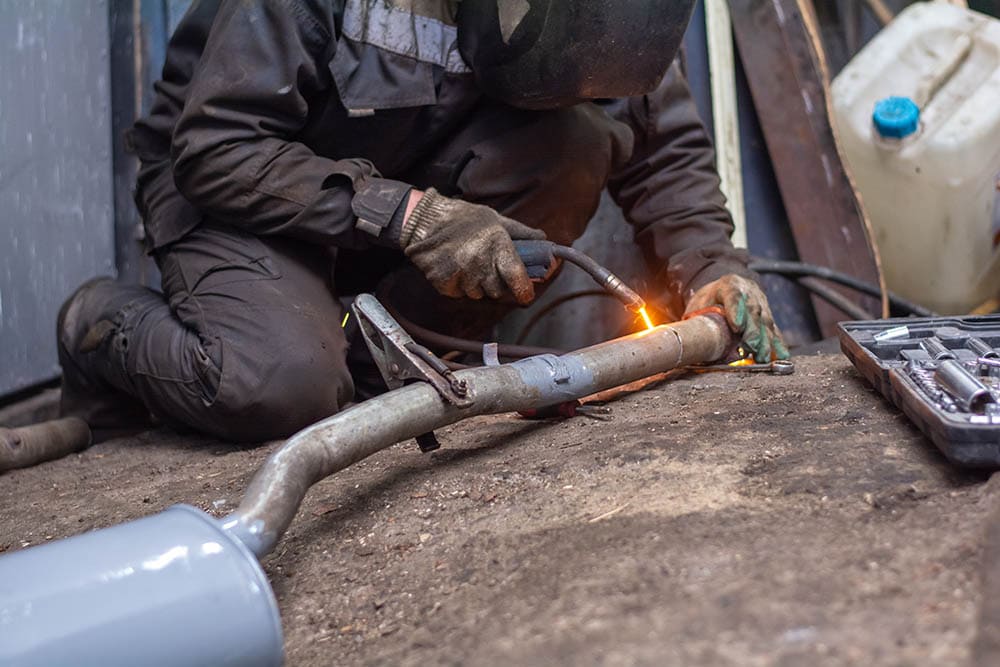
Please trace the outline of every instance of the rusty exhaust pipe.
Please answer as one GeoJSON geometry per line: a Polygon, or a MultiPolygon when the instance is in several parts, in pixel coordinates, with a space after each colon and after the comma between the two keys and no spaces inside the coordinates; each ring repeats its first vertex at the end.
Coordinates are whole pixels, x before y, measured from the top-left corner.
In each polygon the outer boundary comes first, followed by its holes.
{"type": "Polygon", "coordinates": [[[731,344],[731,333],[722,317],[711,313],[674,324],[662,326],[560,356],[545,354],[498,366],[457,371],[454,376],[468,385],[472,402],[467,408],[446,403],[428,383],[414,383],[360,404],[301,431],[273,454],[257,473],[237,510],[223,521],[223,527],[260,557],[272,550],[293,519],[308,489],[315,483],[389,446],[474,416],[512,412],[545,407],[583,397],[681,367],[718,360],[725,355],[731,344]]]}
{"type": "Polygon", "coordinates": [[[28,467],[81,451],[91,445],[92,435],[89,427],[82,419],[70,417],[17,428],[0,428],[0,473],[9,470],[28,467]]]}

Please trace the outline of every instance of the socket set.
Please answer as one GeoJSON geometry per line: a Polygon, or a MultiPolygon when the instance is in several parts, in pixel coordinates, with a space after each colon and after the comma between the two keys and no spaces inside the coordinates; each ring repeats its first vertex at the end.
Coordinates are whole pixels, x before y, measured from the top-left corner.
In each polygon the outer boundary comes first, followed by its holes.
{"type": "Polygon", "coordinates": [[[906,414],[952,463],[966,467],[1000,468],[1000,316],[957,317],[916,318],[847,322],[839,325],[841,349],[861,374],[887,399],[906,414]]]}

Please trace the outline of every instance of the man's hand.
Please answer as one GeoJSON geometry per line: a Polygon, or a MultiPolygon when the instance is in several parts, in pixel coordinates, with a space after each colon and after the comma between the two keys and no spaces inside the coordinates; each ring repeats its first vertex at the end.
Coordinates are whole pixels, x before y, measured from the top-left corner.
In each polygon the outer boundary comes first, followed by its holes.
{"type": "Polygon", "coordinates": [[[512,239],[540,240],[545,238],[545,233],[505,217],[488,207],[442,196],[432,188],[424,192],[411,194],[410,207],[400,234],[400,247],[439,292],[450,297],[489,298],[500,299],[508,289],[520,304],[530,303],[534,297],[534,288],[523,263],[516,253],[512,239]]]}
{"type": "Polygon", "coordinates": [[[776,359],[788,359],[790,355],[775,324],[766,296],[755,281],[736,275],[727,275],[697,290],[687,304],[685,314],[720,305],[724,309],[729,326],[736,333],[741,335],[742,345],[753,354],[756,361],[766,364],[776,359]]]}

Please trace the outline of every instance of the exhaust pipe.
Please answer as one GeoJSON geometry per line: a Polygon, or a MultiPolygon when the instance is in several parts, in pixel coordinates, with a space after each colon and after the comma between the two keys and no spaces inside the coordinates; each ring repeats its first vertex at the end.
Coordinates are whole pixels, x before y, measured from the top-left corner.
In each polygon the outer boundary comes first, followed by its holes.
{"type": "Polygon", "coordinates": [[[454,376],[468,385],[473,404],[464,408],[447,403],[428,383],[414,383],[363,403],[301,431],[273,454],[253,479],[237,511],[222,521],[222,527],[260,556],[270,553],[293,519],[308,489],[315,483],[389,446],[473,416],[514,412],[560,404],[680,367],[717,360],[724,356],[730,344],[730,331],[721,316],[708,315],[638,333],[560,356],[541,355],[498,366],[457,371],[454,376]]]}
{"type": "Polygon", "coordinates": [[[29,467],[43,462],[60,458],[87,448],[91,444],[92,436],[89,426],[81,418],[70,417],[18,428],[0,428],[0,472],[18,468],[29,467]]]}
{"type": "Polygon", "coordinates": [[[468,386],[471,403],[464,408],[446,402],[429,383],[415,383],[374,398],[299,432],[274,453],[256,475],[236,512],[220,521],[188,506],[178,506],[147,518],[0,557],[0,664],[38,667],[56,664],[150,665],[281,665],[283,654],[281,629],[275,598],[256,559],[272,551],[292,521],[309,488],[317,482],[389,446],[473,416],[512,412],[570,401],[683,366],[719,360],[730,347],[730,333],[722,316],[704,315],[672,325],[663,326],[561,356],[543,355],[504,365],[464,370],[454,374],[468,386]]]}

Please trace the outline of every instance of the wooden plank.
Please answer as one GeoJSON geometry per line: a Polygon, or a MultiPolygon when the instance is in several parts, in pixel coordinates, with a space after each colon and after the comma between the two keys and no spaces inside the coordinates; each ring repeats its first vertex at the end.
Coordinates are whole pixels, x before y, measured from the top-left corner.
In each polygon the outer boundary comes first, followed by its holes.
{"type": "Polygon", "coordinates": [[[891,22],[896,17],[894,13],[883,0],[864,0],[865,3],[879,23],[884,26],[891,22]]]}
{"type": "MultiPolygon", "coordinates": [[[[800,257],[803,261],[829,267],[876,284],[881,283],[877,253],[872,249],[870,229],[864,216],[859,198],[843,165],[829,118],[827,94],[829,85],[813,16],[805,14],[809,9],[796,0],[730,0],[736,40],[800,257]]],[[[844,317],[826,303],[813,299],[821,331],[828,336],[835,334],[835,324],[844,317]]],[[[851,292],[844,292],[867,310],[877,313],[884,310],[876,300],[858,299],[851,292]]]]}
{"type": "Polygon", "coordinates": [[[747,248],[747,235],[736,86],[732,28],[727,0],[705,0],[707,42],[711,85],[716,154],[722,192],[727,199],[729,209],[734,223],[733,244],[739,248],[747,248]]]}

